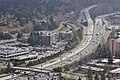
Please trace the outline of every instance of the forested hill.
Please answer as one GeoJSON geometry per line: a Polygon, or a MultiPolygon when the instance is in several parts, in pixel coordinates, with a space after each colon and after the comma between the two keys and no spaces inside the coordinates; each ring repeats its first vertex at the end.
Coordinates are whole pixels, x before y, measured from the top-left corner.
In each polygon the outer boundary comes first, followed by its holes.
{"type": "MultiPolygon", "coordinates": [[[[8,24],[11,28],[11,26],[13,27],[18,26],[18,24],[21,26],[23,26],[31,21],[32,22],[34,23],[36,19],[41,19],[46,16],[53,14],[53,13],[57,15],[58,16],[63,16],[72,11],[75,11],[76,13],[80,11],[80,10],[85,8],[91,5],[104,3],[104,4],[107,4],[107,7],[108,12],[110,11],[108,10],[113,11],[120,10],[120,0],[0,0],[0,27],[3,26],[8,26],[8,24]],[[10,25],[9,24],[10,22],[10,25]]],[[[103,5],[105,6],[101,8],[103,8],[106,7],[106,5],[103,5]]],[[[99,9],[101,9],[100,7],[99,9]]],[[[99,11],[100,13],[100,10],[99,11]]]]}
{"type": "Polygon", "coordinates": [[[113,6],[115,10],[119,10],[120,8],[119,3],[120,5],[120,0],[1,0],[0,3],[0,12],[4,12],[3,13],[8,11],[8,12],[12,13],[15,12],[19,11],[17,12],[23,12],[21,11],[25,12],[29,12],[38,13],[36,12],[47,14],[54,12],[58,10],[59,10],[64,11],[65,7],[66,9],[68,5],[69,7],[74,5],[79,6],[82,8],[83,6],[83,8],[87,6],[99,3],[107,3],[113,6]],[[62,9],[63,7],[63,10],[62,9]]]}

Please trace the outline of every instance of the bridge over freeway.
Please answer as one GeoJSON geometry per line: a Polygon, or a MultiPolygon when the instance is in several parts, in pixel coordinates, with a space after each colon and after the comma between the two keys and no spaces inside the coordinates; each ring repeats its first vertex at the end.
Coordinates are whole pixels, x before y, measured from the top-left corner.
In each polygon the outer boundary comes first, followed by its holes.
{"type": "Polygon", "coordinates": [[[42,68],[38,68],[28,67],[13,67],[10,69],[14,70],[18,70],[25,71],[35,72],[40,73],[47,74],[52,71],[47,69],[42,68]]]}

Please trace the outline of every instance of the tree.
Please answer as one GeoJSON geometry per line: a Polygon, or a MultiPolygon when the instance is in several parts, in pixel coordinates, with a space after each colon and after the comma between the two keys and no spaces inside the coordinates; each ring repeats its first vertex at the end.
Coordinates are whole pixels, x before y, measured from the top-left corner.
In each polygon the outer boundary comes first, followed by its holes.
{"type": "Polygon", "coordinates": [[[3,38],[6,39],[11,39],[12,37],[10,33],[3,33],[3,38]]]}
{"type": "Polygon", "coordinates": [[[94,78],[95,80],[99,80],[99,76],[96,74],[94,78]]]}
{"type": "Polygon", "coordinates": [[[82,80],[79,76],[79,79],[77,80],[82,80]]]}
{"type": "Polygon", "coordinates": [[[108,64],[113,64],[113,59],[114,58],[110,57],[108,59],[108,64]]]}
{"type": "Polygon", "coordinates": [[[54,18],[51,14],[49,21],[52,23],[54,20],[54,18]]]}
{"type": "Polygon", "coordinates": [[[33,33],[35,32],[31,33],[30,37],[28,39],[28,43],[34,46],[34,45],[38,45],[39,43],[39,33],[33,33]]]}
{"type": "Polygon", "coordinates": [[[11,34],[7,32],[8,33],[4,32],[0,32],[0,40],[11,39],[12,38],[11,34]]]}
{"type": "Polygon", "coordinates": [[[10,62],[8,60],[7,68],[6,69],[6,73],[10,72],[11,68],[10,62]]]}
{"type": "Polygon", "coordinates": [[[54,68],[53,71],[58,72],[62,72],[62,68],[60,67],[56,67],[58,68],[54,68]]]}
{"type": "Polygon", "coordinates": [[[69,71],[70,69],[70,65],[66,65],[64,68],[64,71],[69,71]]]}
{"type": "Polygon", "coordinates": [[[113,64],[113,58],[111,54],[109,54],[108,60],[108,64],[113,64]]]}
{"type": "Polygon", "coordinates": [[[64,23],[64,27],[67,27],[67,23],[64,23]]]}
{"type": "Polygon", "coordinates": [[[24,35],[20,32],[17,33],[17,38],[19,39],[24,35]]]}
{"type": "Polygon", "coordinates": [[[87,74],[87,76],[88,80],[92,80],[93,77],[92,76],[91,68],[89,67],[87,74]]]}
{"type": "Polygon", "coordinates": [[[103,73],[105,72],[101,73],[101,80],[105,80],[105,73],[103,73]]]}

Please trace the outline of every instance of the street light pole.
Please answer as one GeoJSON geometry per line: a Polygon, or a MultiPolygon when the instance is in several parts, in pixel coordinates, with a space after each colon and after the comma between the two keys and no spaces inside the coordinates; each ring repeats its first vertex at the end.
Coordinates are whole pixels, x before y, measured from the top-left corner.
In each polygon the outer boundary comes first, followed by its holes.
{"type": "Polygon", "coordinates": [[[62,55],[60,58],[61,66],[62,69],[62,55]]]}

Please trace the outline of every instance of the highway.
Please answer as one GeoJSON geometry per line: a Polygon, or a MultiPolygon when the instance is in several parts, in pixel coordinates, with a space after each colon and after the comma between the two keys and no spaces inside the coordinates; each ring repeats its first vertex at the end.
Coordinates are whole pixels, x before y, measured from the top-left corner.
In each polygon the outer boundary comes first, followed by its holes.
{"type": "MultiPolygon", "coordinates": [[[[35,66],[32,67],[42,68],[46,68],[50,69],[61,66],[62,64],[62,66],[68,64],[69,64],[77,60],[77,61],[81,58],[86,56],[93,52],[94,49],[96,49],[99,44],[99,42],[98,41],[100,41],[96,39],[96,42],[98,42],[94,47],[93,46],[93,43],[95,42],[92,42],[94,38],[95,36],[96,38],[96,33],[100,32],[98,31],[99,32],[95,32],[96,29],[92,20],[89,13],[89,10],[95,7],[97,7],[97,5],[94,5],[90,7],[85,9],[84,12],[86,16],[88,23],[87,34],[89,35],[86,35],[84,42],[72,50],[63,54],[61,57],[56,58],[53,60],[52,61],[54,62],[49,61],[45,63],[35,66]],[[93,48],[93,49],[92,50],[92,46],[93,48]],[[78,56],[79,55],[81,56],[78,56]]],[[[97,36],[99,36],[98,34],[97,36]]],[[[101,41],[101,38],[100,39],[101,41]]]]}
{"type": "MultiPolygon", "coordinates": [[[[84,37],[86,38],[82,40],[84,40],[83,43],[78,46],[72,50],[63,54],[62,56],[54,59],[46,62],[42,64],[40,64],[36,66],[31,66],[35,68],[39,68],[42,69],[42,68],[46,69],[44,68],[49,69],[53,69],[53,68],[61,66],[72,63],[72,62],[76,60],[72,58],[75,58],[73,57],[77,55],[78,57],[78,55],[83,54],[83,55],[80,56],[82,57],[84,55],[83,52],[81,51],[86,51],[83,49],[87,49],[86,48],[90,43],[92,39],[92,35],[88,35],[84,37]]],[[[93,23],[91,27],[90,23],[86,32],[89,33],[87,32],[91,33],[92,32],[94,31],[91,29],[94,29],[93,26],[94,28],[93,23]],[[89,30],[92,31],[90,32],[89,31],[89,30]]],[[[3,80],[4,80],[12,78],[12,75],[7,76],[0,79],[3,80]]],[[[88,9],[85,9],[87,15],[90,17],[88,12],[90,8],[86,8],[88,9]]],[[[21,66],[20,69],[22,69],[21,66]]],[[[78,58],[77,60],[79,60],[78,58]]]]}

